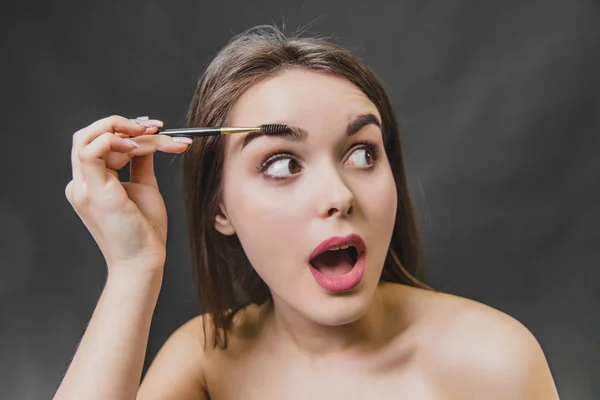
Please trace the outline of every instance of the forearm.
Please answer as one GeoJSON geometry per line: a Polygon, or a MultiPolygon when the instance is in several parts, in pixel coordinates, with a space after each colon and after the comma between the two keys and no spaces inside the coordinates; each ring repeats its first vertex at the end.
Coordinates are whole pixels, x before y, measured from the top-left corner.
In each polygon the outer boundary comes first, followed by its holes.
{"type": "Polygon", "coordinates": [[[126,272],[109,276],[96,308],[69,368],[54,398],[55,400],[72,399],[84,399],[89,400],[98,399],[131,400],[135,399],[139,385],[145,355],[152,316],[156,305],[162,280],[162,274],[158,272],[141,276],[126,272]]]}

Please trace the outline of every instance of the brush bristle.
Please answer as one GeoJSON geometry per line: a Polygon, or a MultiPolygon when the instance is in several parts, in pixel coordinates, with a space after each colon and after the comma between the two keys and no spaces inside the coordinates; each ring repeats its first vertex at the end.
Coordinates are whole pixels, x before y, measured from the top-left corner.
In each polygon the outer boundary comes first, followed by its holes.
{"type": "Polygon", "coordinates": [[[266,135],[276,135],[284,133],[288,131],[289,129],[288,125],[282,124],[265,124],[261,125],[261,132],[266,135]]]}

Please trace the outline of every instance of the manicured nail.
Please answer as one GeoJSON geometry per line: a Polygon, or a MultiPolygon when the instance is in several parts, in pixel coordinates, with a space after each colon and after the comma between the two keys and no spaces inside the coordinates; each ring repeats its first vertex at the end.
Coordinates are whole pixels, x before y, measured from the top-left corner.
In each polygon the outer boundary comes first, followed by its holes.
{"type": "Polygon", "coordinates": [[[153,120],[148,120],[148,122],[151,126],[158,127],[163,127],[163,122],[159,120],[151,119],[153,120]]]}
{"type": "Polygon", "coordinates": [[[134,141],[130,139],[125,138],[124,140],[135,148],[139,148],[139,144],[138,144],[134,141]]]}
{"type": "Polygon", "coordinates": [[[131,122],[145,127],[152,127],[152,126],[148,121],[137,119],[130,119],[131,122]]]}
{"type": "Polygon", "coordinates": [[[188,137],[173,137],[173,141],[174,141],[177,143],[182,143],[189,144],[193,143],[193,139],[188,137]]]}
{"type": "Polygon", "coordinates": [[[139,116],[141,117],[137,117],[136,119],[143,120],[149,120],[149,117],[147,116],[139,116]]]}

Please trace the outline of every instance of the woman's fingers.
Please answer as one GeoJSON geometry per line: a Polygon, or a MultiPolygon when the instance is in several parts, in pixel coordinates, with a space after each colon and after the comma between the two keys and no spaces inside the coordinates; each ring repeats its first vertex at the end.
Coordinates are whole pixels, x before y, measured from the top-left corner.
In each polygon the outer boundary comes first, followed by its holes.
{"type": "Polygon", "coordinates": [[[134,156],[131,161],[130,172],[130,181],[150,185],[157,186],[157,183],[154,168],[154,158],[153,153],[157,151],[172,153],[180,153],[185,151],[188,147],[192,140],[188,138],[187,143],[177,142],[170,137],[165,135],[150,135],[134,139],[139,146],[139,148],[133,150],[130,154],[134,156]]]}
{"type": "Polygon", "coordinates": [[[107,132],[119,132],[120,136],[138,136],[143,134],[150,130],[155,132],[156,128],[152,127],[149,121],[135,120],[130,120],[120,116],[112,116],[97,121],[78,131],[73,136],[73,143],[71,156],[73,179],[76,181],[84,181],[82,173],[79,152],[88,144],[101,135],[107,132]]]}
{"type": "Polygon", "coordinates": [[[149,120],[148,117],[141,117],[134,119],[128,119],[121,116],[115,115],[98,120],[82,130],[81,134],[76,134],[78,140],[81,139],[84,145],[94,140],[94,132],[96,135],[106,132],[118,133],[134,137],[142,135],[151,131],[155,132],[157,127],[162,127],[163,123],[158,120],[149,120]]]}
{"type": "Polygon", "coordinates": [[[107,155],[105,160],[107,171],[117,171],[124,167],[130,162],[132,163],[130,167],[130,181],[138,183],[156,185],[153,160],[153,153],[158,151],[175,154],[184,152],[188,147],[192,139],[188,139],[188,143],[179,143],[174,141],[171,137],[164,135],[145,135],[134,138],[130,138],[140,146],[126,153],[112,152],[107,155]]]}
{"type": "Polygon", "coordinates": [[[134,157],[131,161],[130,170],[130,182],[138,183],[150,186],[158,187],[158,183],[156,177],[154,169],[154,154],[149,154],[147,155],[134,157]]]}
{"type": "MultiPolygon", "coordinates": [[[[72,161],[73,167],[73,182],[85,182],[89,191],[100,190],[112,176],[118,178],[118,171],[131,161],[131,181],[150,185],[157,186],[154,170],[153,153],[159,151],[174,153],[180,153],[186,150],[189,144],[175,141],[172,137],[164,135],[155,135],[158,127],[162,126],[162,122],[157,120],[151,120],[146,117],[138,117],[134,121],[120,116],[111,116],[97,121],[74,134],[73,139],[72,161]]],[[[192,139],[187,139],[190,144],[192,139]]]]}
{"type": "Polygon", "coordinates": [[[79,166],[83,182],[85,182],[89,190],[93,193],[103,188],[110,176],[107,170],[105,159],[108,154],[112,152],[123,153],[131,152],[137,145],[132,140],[122,138],[111,132],[105,132],[79,150],[78,154],[79,166]]]}

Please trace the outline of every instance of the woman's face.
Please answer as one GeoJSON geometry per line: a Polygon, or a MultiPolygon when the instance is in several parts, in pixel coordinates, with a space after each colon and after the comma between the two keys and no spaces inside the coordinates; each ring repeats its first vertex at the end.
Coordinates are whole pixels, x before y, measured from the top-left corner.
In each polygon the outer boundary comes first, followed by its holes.
{"type": "MultiPolygon", "coordinates": [[[[223,216],[216,217],[216,228],[224,234],[236,233],[252,265],[271,290],[276,306],[295,311],[320,324],[332,326],[352,322],[365,313],[379,281],[394,226],[397,203],[395,182],[384,150],[378,110],[362,91],[344,79],[306,70],[297,69],[286,71],[252,86],[236,103],[230,117],[231,126],[255,126],[271,123],[282,123],[301,129],[307,136],[302,140],[292,140],[288,137],[259,136],[244,145],[246,135],[237,134],[229,136],[225,157],[222,205],[223,216]],[[353,233],[359,235],[366,245],[364,270],[360,283],[351,290],[333,291],[320,285],[310,269],[309,256],[320,243],[333,236],[345,236],[353,233]],[[349,136],[348,129],[355,132],[349,136]]],[[[322,267],[323,274],[342,274],[345,268],[322,267]]],[[[328,263],[349,263],[335,258],[328,263]]]]}

